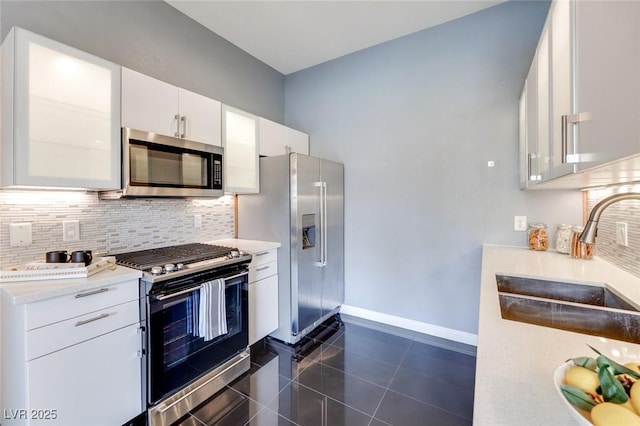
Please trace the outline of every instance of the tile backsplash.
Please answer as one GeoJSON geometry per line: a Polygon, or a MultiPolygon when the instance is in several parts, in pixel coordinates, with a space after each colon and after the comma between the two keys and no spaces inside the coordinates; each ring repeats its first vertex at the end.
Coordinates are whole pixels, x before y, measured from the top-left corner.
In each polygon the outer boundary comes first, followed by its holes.
{"type": "MultiPolygon", "coordinates": [[[[600,218],[597,234],[596,247],[596,255],[640,278],[640,201],[634,200],[628,200],[615,203],[606,208],[600,218]],[[616,222],[622,222],[627,223],[628,246],[625,247],[616,243],[616,222]]],[[[625,185],[599,189],[587,191],[587,207],[589,212],[600,201],[610,195],[620,192],[640,192],[640,185],[625,185]]]]}
{"type": "Polygon", "coordinates": [[[94,256],[194,242],[204,242],[234,236],[234,215],[233,198],[229,196],[212,199],[139,199],[99,200],[96,192],[34,191],[0,190],[0,269],[33,261],[44,261],[45,252],[53,250],[93,250],[94,256]],[[32,244],[26,247],[11,247],[9,236],[10,223],[32,223],[32,244]],[[62,223],[66,220],[80,220],[80,242],[63,242],[62,223]],[[194,215],[201,215],[202,227],[195,228],[194,215]]]}

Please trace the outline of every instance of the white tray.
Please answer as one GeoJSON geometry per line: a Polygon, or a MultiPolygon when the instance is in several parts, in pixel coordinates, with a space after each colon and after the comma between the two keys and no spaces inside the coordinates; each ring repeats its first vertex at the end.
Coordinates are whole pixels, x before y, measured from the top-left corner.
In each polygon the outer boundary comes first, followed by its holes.
{"type": "Polygon", "coordinates": [[[116,265],[115,257],[109,256],[95,259],[90,265],[86,266],[80,263],[29,263],[11,268],[7,270],[0,271],[0,282],[9,282],[60,279],[79,278],[85,278],[107,269],[114,269],[116,265]]]}

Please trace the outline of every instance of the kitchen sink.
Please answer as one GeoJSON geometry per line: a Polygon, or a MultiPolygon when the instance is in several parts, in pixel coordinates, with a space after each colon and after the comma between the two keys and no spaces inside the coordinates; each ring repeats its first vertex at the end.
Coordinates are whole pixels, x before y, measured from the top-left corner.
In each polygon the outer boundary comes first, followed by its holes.
{"type": "Polygon", "coordinates": [[[537,325],[598,336],[640,344],[640,309],[605,286],[557,281],[534,278],[496,274],[496,279],[502,318],[537,325]]]}

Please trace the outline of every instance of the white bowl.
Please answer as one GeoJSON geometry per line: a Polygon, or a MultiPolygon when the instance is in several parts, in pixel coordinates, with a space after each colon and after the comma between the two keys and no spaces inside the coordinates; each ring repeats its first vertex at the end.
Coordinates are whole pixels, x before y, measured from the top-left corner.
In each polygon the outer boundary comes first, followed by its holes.
{"type": "Polygon", "coordinates": [[[554,373],[554,385],[561,399],[569,410],[570,413],[579,425],[588,426],[592,426],[593,424],[590,420],[590,416],[588,412],[574,407],[565,397],[562,392],[560,387],[563,383],[566,370],[574,365],[573,361],[567,361],[557,368],[554,373]]]}

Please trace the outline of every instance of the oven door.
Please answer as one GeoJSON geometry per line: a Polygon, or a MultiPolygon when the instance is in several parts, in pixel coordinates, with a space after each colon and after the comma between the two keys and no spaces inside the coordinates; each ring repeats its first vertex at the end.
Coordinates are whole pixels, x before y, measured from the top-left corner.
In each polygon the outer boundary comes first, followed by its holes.
{"type": "MultiPolygon", "coordinates": [[[[153,405],[169,395],[177,391],[243,350],[248,346],[248,272],[233,271],[221,276],[220,272],[196,274],[171,282],[170,289],[159,293],[149,295],[147,348],[148,378],[148,403],[153,405]],[[224,317],[217,316],[219,321],[226,321],[226,332],[215,337],[204,336],[201,323],[205,319],[202,314],[207,313],[200,308],[207,307],[201,300],[206,296],[202,289],[204,284],[224,277],[224,296],[219,303],[224,306],[225,313],[224,317]]],[[[214,308],[218,306],[215,300],[207,299],[214,308]]],[[[220,331],[215,327],[214,336],[220,331]]]]}

